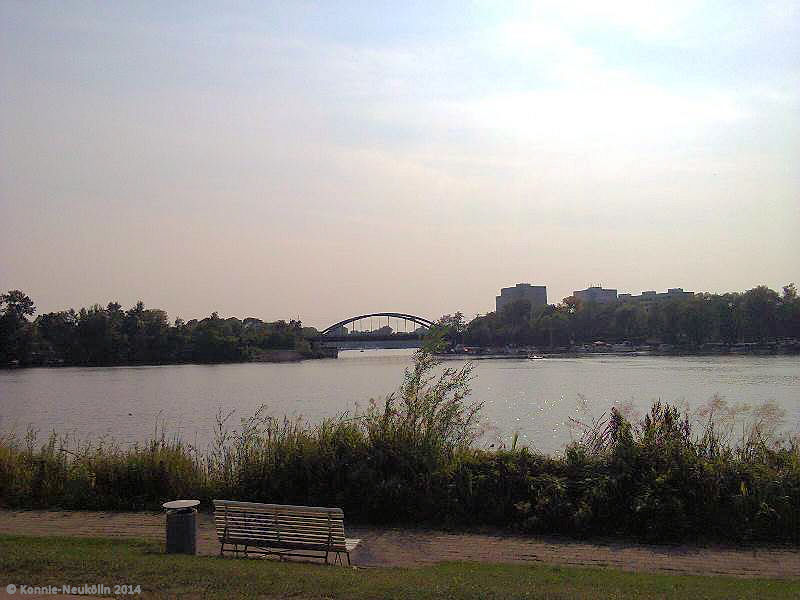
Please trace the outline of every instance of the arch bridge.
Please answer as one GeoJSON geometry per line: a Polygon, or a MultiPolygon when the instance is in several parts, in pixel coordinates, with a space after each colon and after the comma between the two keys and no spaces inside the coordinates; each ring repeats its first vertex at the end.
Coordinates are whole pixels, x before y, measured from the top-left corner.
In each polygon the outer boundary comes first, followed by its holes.
{"type": "Polygon", "coordinates": [[[426,333],[434,325],[433,321],[420,316],[397,312],[376,312],[348,318],[323,329],[318,335],[310,339],[317,347],[326,348],[336,347],[341,350],[360,348],[419,348],[426,333]],[[347,325],[352,325],[348,331],[347,325]]]}
{"type": "Polygon", "coordinates": [[[384,345],[379,347],[413,347],[418,346],[421,339],[434,323],[428,319],[412,314],[396,312],[376,312],[350,317],[333,324],[323,330],[312,340],[327,345],[334,342],[340,347],[368,347],[380,342],[397,344],[402,346],[384,345]],[[345,328],[351,325],[349,331],[345,328]]]}

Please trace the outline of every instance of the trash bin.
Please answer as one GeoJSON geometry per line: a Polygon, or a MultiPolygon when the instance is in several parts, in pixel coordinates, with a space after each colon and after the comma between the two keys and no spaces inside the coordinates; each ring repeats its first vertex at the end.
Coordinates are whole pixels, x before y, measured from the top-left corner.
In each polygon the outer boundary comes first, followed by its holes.
{"type": "Polygon", "coordinates": [[[166,511],[166,553],[196,554],[197,511],[196,507],[201,503],[197,500],[177,500],[162,504],[166,511]]]}

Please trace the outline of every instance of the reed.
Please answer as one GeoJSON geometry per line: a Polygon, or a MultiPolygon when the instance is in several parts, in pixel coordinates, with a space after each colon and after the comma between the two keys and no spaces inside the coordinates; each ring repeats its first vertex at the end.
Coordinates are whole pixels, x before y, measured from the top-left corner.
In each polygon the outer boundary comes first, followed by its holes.
{"type": "Polygon", "coordinates": [[[85,443],[53,433],[41,444],[34,430],[21,438],[8,434],[0,438],[0,503],[6,507],[123,510],[157,509],[167,499],[196,496],[208,507],[212,498],[343,507],[349,520],[374,523],[423,524],[450,527],[490,525],[528,532],[632,537],[657,542],[703,539],[800,543],[800,444],[797,437],[779,435],[780,411],[770,404],[754,409],[729,405],[715,398],[704,411],[691,415],[673,406],[656,403],[646,415],[637,418],[614,409],[599,418],[574,421],[576,437],[561,455],[547,456],[514,441],[509,448],[479,448],[481,403],[470,400],[471,367],[443,369],[428,352],[419,352],[397,392],[355,414],[346,414],[315,424],[270,415],[264,406],[234,427],[231,414],[218,413],[215,442],[203,451],[158,428],[147,443],[124,447],[108,439],[85,443]]]}

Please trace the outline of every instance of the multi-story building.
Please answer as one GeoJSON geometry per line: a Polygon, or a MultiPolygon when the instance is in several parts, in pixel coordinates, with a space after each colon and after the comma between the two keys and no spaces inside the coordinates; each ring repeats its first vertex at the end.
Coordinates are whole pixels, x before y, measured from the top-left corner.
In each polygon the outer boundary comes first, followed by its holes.
{"type": "Polygon", "coordinates": [[[681,288],[669,288],[666,294],[658,294],[658,296],[666,299],[681,298],[689,298],[693,296],[694,292],[689,291],[685,291],[681,288]]]}
{"type": "Polygon", "coordinates": [[[670,288],[664,293],[659,293],[653,290],[647,291],[643,291],[640,295],[622,294],[619,295],[619,301],[629,301],[649,303],[666,300],[690,298],[695,294],[689,291],[685,291],[681,288],[670,288]]]}
{"type": "Polygon", "coordinates": [[[586,289],[573,291],[573,296],[578,300],[583,302],[606,303],[617,302],[617,289],[606,289],[599,286],[591,286],[586,289]]]}
{"type": "Polygon", "coordinates": [[[529,301],[532,307],[547,305],[547,297],[546,286],[538,286],[527,283],[518,283],[513,287],[501,288],[499,296],[496,296],[496,311],[500,311],[506,306],[514,302],[521,300],[525,300],[529,301]]]}

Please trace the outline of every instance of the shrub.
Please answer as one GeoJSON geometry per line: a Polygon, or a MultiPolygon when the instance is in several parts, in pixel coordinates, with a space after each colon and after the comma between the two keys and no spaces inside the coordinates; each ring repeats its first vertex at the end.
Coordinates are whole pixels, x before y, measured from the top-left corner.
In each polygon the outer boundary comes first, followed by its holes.
{"type": "Polygon", "coordinates": [[[427,351],[418,353],[398,392],[370,405],[363,414],[339,416],[316,425],[270,416],[263,407],[233,430],[227,425],[233,413],[218,415],[216,441],[206,453],[157,432],[147,444],[124,448],[106,441],[83,445],[53,434],[39,447],[31,430],[22,441],[13,436],[0,437],[0,504],[11,507],[50,507],[129,510],[157,509],[164,500],[197,496],[208,506],[212,498],[342,507],[352,520],[377,523],[423,523],[436,526],[493,525],[526,532],[635,537],[660,542],[699,538],[800,543],[800,446],[797,439],[780,439],[776,433],[780,414],[770,406],[755,411],[738,444],[733,442],[734,418],[741,407],[729,407],[717,398],[708,409],[697,433],[690,417],[675,407],[656,402],[645,417],[631,421],[616,409],[587,425],[575,421],[583,433],[558,456],[545,456],[524,446],[489,450],[474,447],[480,436],[478,417],[482,404],[469,401],[471,369],[441,368],[427,351]]]}

